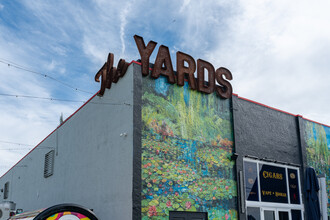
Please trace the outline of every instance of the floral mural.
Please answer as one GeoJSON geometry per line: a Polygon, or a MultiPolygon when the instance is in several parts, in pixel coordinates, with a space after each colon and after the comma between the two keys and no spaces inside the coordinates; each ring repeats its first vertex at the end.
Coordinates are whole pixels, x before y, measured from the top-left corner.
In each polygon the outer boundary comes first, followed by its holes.
{"type": "Polygon", "coordinates": [[[166,78],[161,77],[156,80],[145,77],[143,81],[142,112],[142,199],[141,203],[142,219],[168,219],[169,211],[191,211],[208,212],[209,219],[223,219],[228,220],[237,219],[237,194],[234,170],[234,163],[231,159],[233,148],[233,133],[231,121],[232,117],[228,100],[222,100],[214,94],[207,95],[189,89],[187,85],[182,87],[168,84],[166,78]]]}
{"type": "Polygon", "coordinates": [[[330,215],[330,127],[325,126],[308,121],[305,121],[305,135],[307,146],[307,161],[308,165],[313,167],[318,175],[321,174],[325,174],[326,176],[327,187],[328,203],[328,215],[330,215]]]}

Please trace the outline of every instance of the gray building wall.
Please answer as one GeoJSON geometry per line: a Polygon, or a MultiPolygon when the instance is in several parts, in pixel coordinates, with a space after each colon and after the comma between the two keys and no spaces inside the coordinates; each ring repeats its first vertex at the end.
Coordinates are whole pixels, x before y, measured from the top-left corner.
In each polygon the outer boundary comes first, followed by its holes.
{"type": "MultiPolygon", "coordinates": [[[[293,115],[269,108],[262,105],[233,96],[232,101],[235,151],[238,155],[236,162],[236,168],[238,178],[239,176],[239,172],[243,170],[243,158],[249,156],[254,156],[260,160],[265,159],[275,160],[278,162],[283,162],[300,168],[300,179],[302,190],[303,188],[303,184],[305,157],[304,143],[300,142],[304,140],[301,131],[301,117],[293,115]]],[[[242,180],[238,180],[238,202],[240,200],[238,214],[239,212],[239,219],[246,219],[245,213],[242,209],[241,196],[243,192],[240,189],[240,184],[242,184],[242,180]]]]}
{"type": "Polygon", "coordinates": [[[0,201],[12,201],[17,204],[16,208],[21,208],[26,211],[49,207],[61,203],[75,203],[93,209],[99,219],[132,219],[133,148],[133,65],[131,65],[126,74],[117,84],[112,84],[111,90],[106,90],[103,97],[95,96],[84,106],[51,134],[36,148],[0,179],[0,189],[8,181],[10,182],[9,193],[9,198],[5,200],[1,196],[0,201]],[[47,178],[43,178],[45,154],[51,150],[55,150],[54,169],[54,174],[47,178]],[[120,135],[126,133],[127,135],[120,135]]]}
{"type": "MultiPolygon", "coordinates": [[[[9,180],[9,199],[3,200],[3,193],[0,193],[0,201],[12,201],[17,204],[16,208],[21,208],[26,211],[49,207],[61,203],[75,203],[93,209],[99,219],[139,219],[141,212],[141,94],[142,83],[141,66],[132,63],[123,78],[116,84],[112,84],[112,88],[106,91],[103,97],[95,96],[75,114],[51,134],[35,149],[0,179],[0,190],[9,180]],[[44,179],[44,156],[51,150],[55,150],[54,175],[44,179]]],[[[236,162],[237,178],[243,169],[243,158],[248,155],[254,156],[260,159],[266,158],[293,164],[300,165],[301,188],[303,188],[303,171],[306,166],[306,146],[304,135],[303,118],[288,114],[233,96],[232,101],[234,139],[235,151],[238,155],[236,162]]],[[[246,219],[239,202],[239,219],[246,219]]],[[[240,181],[238,178],[238,201],[241,201],[240,192],[240,181]]]]}

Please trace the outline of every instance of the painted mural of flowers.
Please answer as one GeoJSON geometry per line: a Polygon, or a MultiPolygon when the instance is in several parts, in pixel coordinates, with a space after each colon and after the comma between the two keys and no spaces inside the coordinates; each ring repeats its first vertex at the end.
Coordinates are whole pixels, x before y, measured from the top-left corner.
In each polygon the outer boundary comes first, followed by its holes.
{"type": "Polygon", "coordinates": [[[144,87],[142,114],[142,155],[141,174],[142,184],[141,203],[142,219],[168,219],[169,211],[208,211],[210,220],[223,219],[229,220],[237,219],[236,204],[236,183],[234,179],[233,163],[230,159],[233,150],[232,133],[230,125],[230,116],[218,110],[227,103],[220,103],[213,95],[205,96],[189,90],[184,96],[177,87],[170,86],[166,92],[161,94],[152,90],[153,86],[144,87]]]}
{"type": "Polygon", "coordinates": [[[148,215],[149,217],[156,216],[157,216],[157,213],[156,206],[150,206],[148,211],[148,215]]]}
{"type": "MultiPolygon", "coordinates": [[[[236,185],[234,180],[225,178],[231,176],[232,170],[217,164],[218,163],[209,164],[213,160],[208,160],[201,152],[210,152],[214,161],[216,157],[228,160],[227,156],[227,152],[218,154],[213,151],[225,152],[220,146],[210,151],[207,151],[214,147],[208,147],[209,145],[202,144],[197,146],[194,152],[184,152],[188,149],[193,149],[189,146],[192,142],[185,140],[180,140],[181,143],[185,142],[178,150],[177,146],[177,142],[171,138],[167,137],[165,142],[162,138],[159,140],[149,135],[148,139],[145,141],[143,146],[146,150],[142,154],[143,159],[142,168],[142,179],[144,186],[142,192],[144,203],[142,210],[148,217],[157,216],[157,219],[166,218],[170,210],[185,211],[203,211],[202,207],[207,207],[218,206],[227,200],[230,201],[236,197],[236,185]],[[195,160],[204,161],[204,167],[200,165],[195,160]],[[166,151],[172,153],[163,154],[166,151]],[[192,161],[191,157],[195,158],[192,161]]],[[[225,218],[225,213],[231,220],[230,216],[234,216],[234,209],[232,214],[221,212],[220,214],[225,218]]]]}
{"type": "Polygon", "coordinates": [[[186,209],[190,209],[192,204],[191,203],[190,201],[189,201],[185,203],[185,207],[186,209]]]}

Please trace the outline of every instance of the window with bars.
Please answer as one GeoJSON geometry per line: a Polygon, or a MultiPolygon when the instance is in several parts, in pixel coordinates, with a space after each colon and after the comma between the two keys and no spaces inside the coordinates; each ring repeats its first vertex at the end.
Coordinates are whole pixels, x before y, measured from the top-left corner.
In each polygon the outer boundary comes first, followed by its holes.
{"type": "Polygon", "coordinates": [[[6,182],[4,186],[4,199],[7,199],[9,195],[9,182],[6,182]]]}
{"type": "Polygon", "coordinates": [[[44,169],[44,178],[46,178],[53,175],[54,167],[54,158],[55,152],[56,151],[53,150],[49,151],[46,155],[45,153],[44,169]]]}

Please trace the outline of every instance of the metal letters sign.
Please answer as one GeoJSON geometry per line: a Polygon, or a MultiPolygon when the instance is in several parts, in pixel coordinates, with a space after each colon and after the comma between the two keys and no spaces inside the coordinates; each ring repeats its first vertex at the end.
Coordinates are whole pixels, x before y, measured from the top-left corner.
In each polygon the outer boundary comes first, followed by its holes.
{"type": "Polygon", "coordinates": [[[118,63],[117,68],[113,67],[114,57],[113,53],[109,53],[107,61],[97,73],[95,76],[95,80],[96,82],[100,82],[99,78],[101,77],[101,88],[99,93],[97,94],[102,97],[105,91],[105,88],[110,89],[111,87],[112,82],[117,83],[120,77],[123,77],[127,70],[129,63],[125,62],[125,60],[124,59],[120,59],[118,63]]]}
{"type": "MultiPolygon", "coordinates": [[[[154,66],[151,72],[151,77],[156,79],[161,75],[167,77],[169,83],[173,84],[175,83],[179,86],[183,86],[186,78],[190,89],[209,94],[215,91],[218,96],[224,99],[229,99],[232,95],[232,86],[228,80],[232,80],[232,74],[228,69],[221,67],[216,70],[212,64],[199,58],[196,63],[193,57],[189,55],[179,51],[176,54],[177,67],[176,74],[173,69],[172,61],[170,55],[169,48],[163,45],[161,45],[158,50],[154,66]],[[206,70],[208,74],[208,82],[205,81],[205,74],[206,70]],[[197,79],[194,75],[197,70],[197,79]]],[[[100,76],[101,78],[101,88],[98,95],[103,96],[105,88],[110,89],[112,82],[116,83],[125,74],[129,64],[122,59],[118,62],[117,68],[113,67],[114,57],[113,53],[109,53],[107,62],[103,66],[97,73],[95,76],[95,81],[100,83],[100,76]]],[[[157,44],[156,42],[150,40],[146,47],[146,45],[142,37],[135,35],[134,38],[141,57],[141,68],[143,76],[149,76],[149,65],[150,57],[157,44]]]]}
{"type": "MultiPolygon", "coordinates": [[[[169,83],[173,84],[176,83],[180,86],[183,86],[185,77],[187,78],[190,89],[209,94],[216,91],[217,95],[225,99],[232,97],[232,86],[228,80],[232,80],[232,74],[228,69],[221,67],[216,70],[211,63],[200,59],[197,60],[197,66],[194,59],[190,55],[180,52],[176,52],[177,68],[177,73],[175,76],[168,47],[161,45],[159,48],[156,58],[154,67],[151,73],[151,77],[157,79],[161,75],[167,77],[169,83]],[[205,69],[208,73],[208,83],[205,82],[205,69]],[[197,78],[195,78],[194,74],[197,69],[197,78]],[[189,65],[185,67],[185,61],[189,65]]],[[[149,63],[150,57],[157,43],[151,40],[146,46],[142,37],[135,35],[134,38],[140,54],[142,66],[142,76],[149,76],[149,63]]]]}

